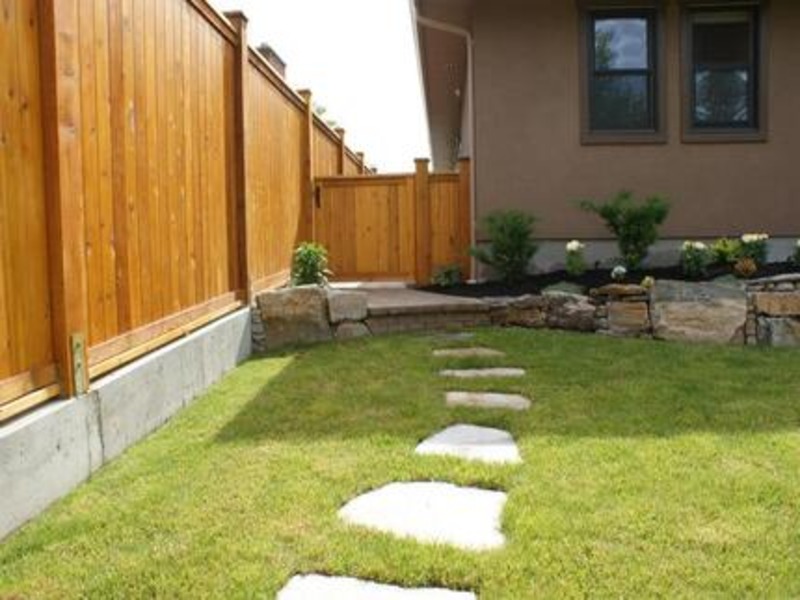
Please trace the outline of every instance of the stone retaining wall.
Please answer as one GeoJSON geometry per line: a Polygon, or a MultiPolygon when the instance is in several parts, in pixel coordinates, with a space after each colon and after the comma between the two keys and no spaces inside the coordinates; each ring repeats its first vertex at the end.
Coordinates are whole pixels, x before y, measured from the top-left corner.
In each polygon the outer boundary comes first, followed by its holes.
{"type": "Polygon", "coordinates": [[[468,328],[488,325],[587,332],[619,337],[649,338],[674,341],[773,346],[800,346],[800,274],[755,281],[746,284],[698,283],[659,280],[652,287],[612,284],[593,290],[589,296],[558,292],[509,298],[486,298],[481,302],[458,306],[443,300],[440,306],[395,307],[390,309],[369,309],[366,294],[309,287],[269,292],[259,297],[253,311],[254,349],[260,353],[291,345],[402,332],[468,328]]]}

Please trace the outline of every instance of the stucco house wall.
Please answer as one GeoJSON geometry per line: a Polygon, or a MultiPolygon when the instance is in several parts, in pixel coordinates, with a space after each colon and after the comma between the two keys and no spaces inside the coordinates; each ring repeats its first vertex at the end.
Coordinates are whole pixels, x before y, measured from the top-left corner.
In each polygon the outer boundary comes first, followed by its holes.
{"type": "Polygon", "coordinates": [[[678,239],[736,235],[749,231],[765,231],[776,237],[796,237],[800,231],[800,3],[796,0],[773,0],[769,3],[767,53],[768,141],[753,143],[683,143],[681,118],[680,9],[677,0],[666,1],[666,96],[667,144],[587,146],[581,144],[579,51],[579,10],[575,0],[496,0],[475,2],[473,19],[476,109],[475,162],[478,219],[493,210],[514,208],[532,211],[539,219],[538,236],[555,242],[575,238],[602,240],[611,238],[596,218],[576,208],[576,199],[604,199],[625,188],[642,195],[657,193],[669,197],[674,210],[664,230],[665,236],[678,239]]]}

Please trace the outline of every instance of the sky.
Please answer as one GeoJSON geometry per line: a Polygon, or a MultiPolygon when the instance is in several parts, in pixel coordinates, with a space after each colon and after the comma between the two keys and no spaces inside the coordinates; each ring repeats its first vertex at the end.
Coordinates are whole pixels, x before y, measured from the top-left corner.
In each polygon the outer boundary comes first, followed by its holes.
{"type": "Polygon", "coordinates": [[[294,89],[312,89],[315,102],[327,108],[325,119],[332,119],[347,130],[346,139],[351,150],[366,152],[367,163],[384,172],[413,172],[413,159],[430,155],[422,94],[408,0],[210,0],[220,10],[242,10],[248,18],[248,40],[253,47],[266,40],[288,64],[287,79],[294,89]]]}

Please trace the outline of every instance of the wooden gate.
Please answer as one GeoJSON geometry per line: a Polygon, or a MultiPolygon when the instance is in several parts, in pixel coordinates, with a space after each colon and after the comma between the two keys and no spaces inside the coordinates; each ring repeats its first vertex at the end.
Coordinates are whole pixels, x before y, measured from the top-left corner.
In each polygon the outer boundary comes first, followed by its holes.
{"type": "Polygon", "coordinates": [[[464,277],[470,277],[470,207],[469,162],[463,160],[459,173],[428,175],[428,161],[418,161],[416,174],[318,178],[316,182],[314,221],[314,239],[328,249],[331,269],[336,281],[396,281],[428,285],[438,269],[458,265],[464,277]]]}

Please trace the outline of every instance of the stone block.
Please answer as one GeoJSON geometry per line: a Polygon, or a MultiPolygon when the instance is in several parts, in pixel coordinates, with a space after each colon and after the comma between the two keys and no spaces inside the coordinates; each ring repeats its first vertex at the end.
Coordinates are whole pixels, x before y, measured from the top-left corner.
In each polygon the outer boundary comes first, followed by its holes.
{"type": "Polygon", "coordinates": [[[644,302],[612,302],[608,307],[608,328],[612,334],[627,336],[636,336],[650,331],[651,327],[648,304],[644,302]]]}
{"type": "Polygon", "coordinates": [[[342,341],[367,337],[371,335],[369,328],[363,322],[346,322],[337,326],[335,330],[335,339],[342,341]]]}
{"type": "Polygon", "coordinates": [[[800,347],[800,319],[794,318],[774,318],[760,317],[758,320],[758,329],[757,340],[759,345],[775,347],[800,347]]]}
{"type": "Polygon", "coordinates": [[[754,303],[757,314],[774,317],[789,317],[800,316],[800,292],[782,293],[773,293],[762,292],[754,294],[754,303]]]}
{"type": "Polygon", "coordinates": [[[362,292],[354,292],[330,290],[327,297],[330,322],[333,324],[338,324],[347,321],[362,321],[366,319],[368,315],[368,302],[367,295],[362,292]]]}
{"type": "Polygon", "coordinates": [[[265,325],[267,338],[266,343],[268,349],[272,350],[291,345],[319,343],[332,340],[333,336],[329,322],[327,293],[323,288],[316,286],[299,287],[269,292],[260,296],[257,301],[265,325]]]}
{"type": "Polygon", "coordinates": [[[546,323],[548,327],[559,329],[586,332],[592,332],[596,330],[595,307],[591,302],[588,297],[579,295],[555,292],[549,292],[544,295],[548,302],[548,310],[546,323]]]}

